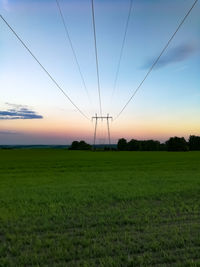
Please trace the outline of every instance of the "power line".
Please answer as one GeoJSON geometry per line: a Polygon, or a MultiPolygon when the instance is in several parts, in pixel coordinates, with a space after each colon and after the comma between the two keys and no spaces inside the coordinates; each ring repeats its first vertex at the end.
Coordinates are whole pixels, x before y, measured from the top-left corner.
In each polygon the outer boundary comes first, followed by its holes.
{"type": "Polygon", "coordinates": [[[101,98],[100,85],[99,70],[98,58],[97,47],[96,34],[95,19],[94,4],[94,0],[91,0],[92,8],[92,16],[93,28],[94,40],[95,50],[96,66],[97,75],[98,91],[99,99],[100,113],[102,117],[102,109],[101,98]]]}
{"type": "Polygon", "coordinates": [[[56,0],[57,5],[61,18],[65,31],[67,40],[68,40],[74,57],[79,73],[83,84],[83,86],[88,97],[89,101],[91,101],[90,98],[88,90],[84,79],[83,74],[81,70],[81,68],[76,54],[72,41],[68,30],[66,22],[63,15],[59,1],[60,0],[56,0]]]}
{"type": "Polygon", "coordinates": [[[139,90],[146,79],[152,71],[155,66],[165,51],[168,47],[171,42],[183,24],[198,1],[199,0],[196,0],[191,7],[184,17],[174,33],[173,34],[161,52],[158,57],[152,65],[148,71],[144,78],[131,96],[123,107],[122,109],[115,118],[114,120],[115,120],[119,117],[130,102],[134,97],[139,90]]]}
{"type": "Polygon", "coordinates": [[[0,16],[1,18],[8,27],[16,37],[21,43],[24,47],[34,59],[40,66],[43,70],[48,76],[56,86],[63,94],[71,103],[86,119],[90,120],[88,116],[82,111],[79,108],[72,100],[67,94],[59,85],[56,81],[46,69],[40,62],[27,46],[15,31],[4,18],[1,14],[0,16]]]}
{"type": "Polygon", "coordinates": [[[115,92],[118,79],[120,67],[123,53],[126,39],[127,33],[128,28],[131,15],[133,4],[133,0],[130,0],[130,4],[129,8],[128,15],[126,22],[124,36],[123,34],[123,39],[121,48],[118,62],[115,76],[113,89],[111,97],[112,100],[113,97],[115,92]]]}

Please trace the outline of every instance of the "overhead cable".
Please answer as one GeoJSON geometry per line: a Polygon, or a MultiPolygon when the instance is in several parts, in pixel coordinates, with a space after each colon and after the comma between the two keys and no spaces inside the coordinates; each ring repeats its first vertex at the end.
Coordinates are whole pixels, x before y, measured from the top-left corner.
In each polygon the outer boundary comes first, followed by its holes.
{"type": "Polygon", "coordinates": [[[61,18],[65,31],[66,35],[66,37],[70,45],[75,61],[81,78],[84,89],[88,97],[89,101],[91,101],[87,87],[84,79],[83,74],[81,70],[81,69],[77,56],[72,42],[68,29],[66,22],[64,18],[64,16],[60,5],[59,0],[56,0],[57,5],[61,18]]]}
{"type": "Polygon", "coordinates": [[[31,51],[28,47],[15,31],[4,18],[1,14],[0,17],[12,32],[21,43],[23,46],[29,53],[40,66],[43,70],[48,76],[56,86],[62,93],[71,103],[79,112],[79,113],[87,119],[90,120],[88,116],[76,105],[68,95],[61,87],[51,75],[46,69],[40,62],[37,58],[31,51]]]}
{"type": "Polygon", "coordinates": [[[120,69],[122,57],[124,49],[126,39],[129,23],[131,16],[131,14],[133,6],[133,0],[130,0],[129,10],[128,12],[128,16],[126,21],[125,30],[123,37],[122,44],[120,51],[117,67],[115,75],[114,84],[111,97],[112,99],[114,96],[114,95],[116,88],[117,83],[120,69]]]}
{"type": "Polygon", "coordinates": [[[195,0],[195,1],[189,10],[186,14],[177,28],[171,37],[166,44],[157,58],[151,66],[147,73],[146,74],[144,78],[136,89],[126,103],[118,114],[115,118],[114,120],[118,119],[119,117],[131,101],[139,90],[143,84],[146,79],[152,71],[155,66],[156,65],[163,54],[168,47],[171,42],[185,21],[187,17],[188,17],[192,10],[195,6],[198,1],[199,0],[195,0]]]}
{"type": "Polygon", "coordinates": [[[98,90],[99,100],[100,114],[102,117],[102,111],[101,94],[100,84],[99,69],[98,56],[97,47],[96,32],[95,19],[94,4],[94,0],[91,0],[92,10],[92,16],[93,32],[94,38],[95,54],[96,64],[97,80],[98,90]]]}

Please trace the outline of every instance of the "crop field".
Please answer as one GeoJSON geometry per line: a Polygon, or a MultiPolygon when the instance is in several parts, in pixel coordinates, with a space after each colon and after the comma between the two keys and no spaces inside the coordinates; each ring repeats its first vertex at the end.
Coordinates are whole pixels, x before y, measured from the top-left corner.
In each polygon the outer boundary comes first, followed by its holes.
{"type": "Polygon", "coordinates": [[[0,266],[162,266],[200,266],[200,152],[93,152],[69,151],[62,149],[17,149],[15,150],[0,150],[0,266]]]}

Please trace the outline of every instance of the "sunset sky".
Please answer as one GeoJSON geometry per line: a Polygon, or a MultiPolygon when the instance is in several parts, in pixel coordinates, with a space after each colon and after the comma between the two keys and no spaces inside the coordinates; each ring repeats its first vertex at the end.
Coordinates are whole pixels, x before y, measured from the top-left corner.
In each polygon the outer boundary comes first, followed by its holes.
{"type": "MultiPolygon", "coordinates": [[[[130,103],[119,118],[111,123],[112,143],[116,143],[117,138],[156,139],[164,142],[168,137],[177,135],[188,138],[190,134],[200,135],[200,2],[198,2],[162,57],[135,97],[130,103]]],[[[0,22],[0,144],[70,144],[72,140],[85,140],[92,143],[94,127],[93,123],[80,115],[77,111],[58,89],[11,32],[2,20],[0,22]]],[[[94,0],[95,7],[97,42],[103,114],[109,113],[115,117],[144,77],[152,63],[159,54],[183,18],[194,2],[193,0],[133,0],[133,7],[128,28],[115,95],[111,98],[115,76],[127,18],[130,0],[94,0]]],[[[90,117],[99,112],[97,83],[91,8],[91,0],[59,0],[65,18],[70,36],[89,92],[90,101],[85,91],[67,38],[55,0],[0,0],[0,13],[15,30],[35,55],[80,109],[90,117]]],[[[97,143],[107,142],[105,124],[99,122],[97,143]]]]}

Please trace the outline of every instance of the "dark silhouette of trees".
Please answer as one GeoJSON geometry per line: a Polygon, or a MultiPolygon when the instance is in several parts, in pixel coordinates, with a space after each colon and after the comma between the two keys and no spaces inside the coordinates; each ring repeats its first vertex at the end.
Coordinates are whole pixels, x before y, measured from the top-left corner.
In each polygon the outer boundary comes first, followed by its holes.
{"type": "Polygon", "coordinates": [[[167,141],[166,142],[167,150],[170,151],[188,151],[189,149],[188,143],[186,141],[184,137],[172,137],[167,141]]]}
{"type": "Polygon", "coordinates": [[[123,138],[118,140],[117,149],[121,151],[123,151],[127,150],[127,140],[123,138]]]}
{"type": "Polygon", "coordinates": [[[160,143],[159,147],[159,151],[166,151],[167,149],[166,143],[160,143]]]}
{"type": "Polygon", "coordinates": [[[78,150],[79,144],[79,142],[77,141],[73,141],[70,147],[68,148],[71,150],[78,150]]]}
{"type": "Polygon", "coordinates": [[[196,150],[200,150],[200,136],[191,135],[189,138],[189,148],[191,151],[196,150]]]}
{"type": "Polygon", "coordinates": [[[75,141],[74,140],[69,148],[69,150],[91,150],[92,148],[92,146],[88,144],[84,141],[79,141],[81,142],[75,141]]]}
{"type": "Polygon", "coordinates": [[[146,140],[144,141],[140,141],[140,150],[143,151],[159,151],[160,142],[158,141],[150,140],[146,140]]]}
{"type": "Polygon", "coordinates": [[[143,141],[133,139],[128,142],[127,143],[126,139],[122,138],[123,139],[119,139],[118,144],[117,146],[118,150],[125,151],[123,150],[134,151],[159,151],[160,149],[160,143],[159,141],[149,140],[141,140],[143,141]]]}
{"type": "MultiPolygon", "coordinates": [[[[171,137],[164,143],[160,143],[159,141],[155,140],[141,140],[131,139],[128,143],[126,139],[122,138],[118,140],[117,146],[116,148],[113,144],[113,147],[106,145],[104,147],[97,149],[100,150],[109,151],[113,150],[126,151],[187,151],[200,150],[200,136],[191,135],[188,142],[186,141],[184,137],[171,137]]],[[[77,142],[79,141],[73,141],[70,147],[69,146],[69,150],[91,150],[92,146],[83,141],[77,142]]]]}
{"type": "Polygon", "coordinates": [[[132,151],[136,151],[140,150],[140,141],[133,139],[131,139],[127,144],[127,150],[132,151]]]}

